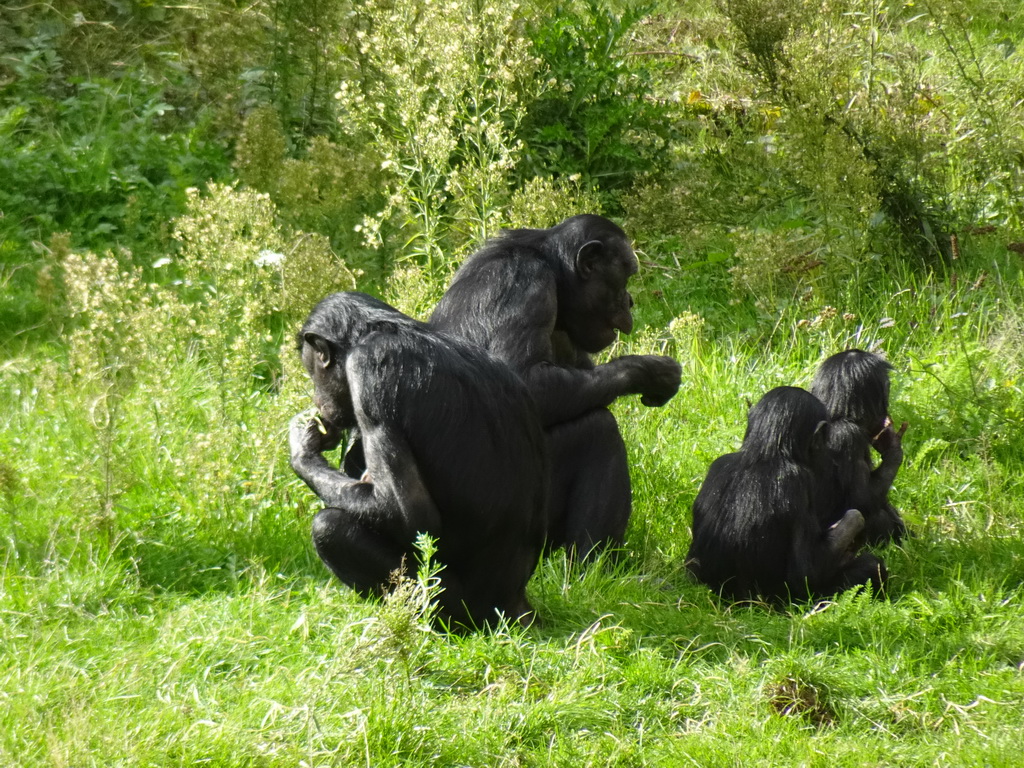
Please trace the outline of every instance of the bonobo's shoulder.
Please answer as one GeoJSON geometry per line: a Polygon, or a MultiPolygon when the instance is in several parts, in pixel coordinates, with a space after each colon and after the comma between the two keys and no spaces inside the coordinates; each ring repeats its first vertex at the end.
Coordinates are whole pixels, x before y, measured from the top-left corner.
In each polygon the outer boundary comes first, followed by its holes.
{"type": "Polygon", "coordinates": [[[725,480],[731,479],[742,458],[741,454],[737,452],[722,455],[713,460],[708,469],[705,485],[708,481],[720,483],[725,480]]]}
{"type": "Polygon", "coordinates": [[[525,259],[507,258],[499,255],[492,258],[487,250],[476,254],[460,267],[451,284],[432,313],[429,323],[432,327],[469,339],[485,347],[491,347],[495,337],[505,338],[538,332],[549,334],[557,309],[557,291],[555,273],[540,260],[531,257],[527,248],[525,259]]]}
{"type": "Polygon", "coordinates": [[[379,363],[394,361],[410,361],[431,356],[435,345],[431,337],[437,334],[430,334],[417,329],[383,327],[365,334],[349,351],[346,357],[348,365],[356,364],[379,363]]]}
{"type": "Polygon", "coordinates": [[[733,452],[719,456],[712,462],[711,467],[724,468],[735,466],[741,458],[741,453],[737,452],[733,452]]]}
{"type": "Polygon", "coordinates": [[[456,272],[455,282],[483,277],[489,280],[495,280],[499,283],[512,279],[518,280],[528,275],[533,279],[546,274],[553,278],[553,268],[548,259],[543,253],[533,248],[499,244],[487,246],[467,258],[456,272]]]}
{"type": "Polygon", "coordinates": [[[767,456],[754,454],[746,451],[742,451],[737,454],[736,461],[723,470],[730,473],[736,482],[758,490],[764,497],[784,495],[806,484],[814,476],[811,470],[796,461],[781,454],[767,456]]]}
{"type": "Polygon", "coordinates": [[[471,366],[486,370],[497,368],[499,372],[511,374],[495,357],[479,346],[440,330],[420,328],[415,330],[401,329],[397,332],[387,329],[372,332],[363,337],[347,356],[350,363],[363,366],[369,365],[405,375],[424,377],[442,370],[471,366]]]}
{"type": "Polygon", "coordinates": [[[367,333],[346,355],[345,366],[350,385],[359,390],[362,398],[391,402],[399,395],[399,391],[410,388],[418,388],[436,374],[437,369],[451,368],[452,353],[445,345],[435,343],[430,334],[404,329],[394,332],[387,328],[367,333]]]}

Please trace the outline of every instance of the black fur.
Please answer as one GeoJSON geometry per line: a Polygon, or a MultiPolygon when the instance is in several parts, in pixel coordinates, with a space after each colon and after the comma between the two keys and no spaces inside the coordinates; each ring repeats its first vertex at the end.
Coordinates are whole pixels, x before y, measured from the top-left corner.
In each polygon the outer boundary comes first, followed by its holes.
{"type": "Polygon", "coordinates": [[[857,349],[851,349],[833,355],[822,363],[813,380],[811,390],[827,407],[832,425],[829,442],[835,495],[824,521],[831,525],[849,506],[861,510],[865,520],[864,538],[868,544],[881,544],[902,539],[908,531],[899,513],[889,501],[888,495],[903,459],[902,436],[905,425],[898,431],[894,430],[888,415],[891,365],[878,355],[857,349]],[[871,452],[873,446],[882,456],[879,466],[874,468],[871,452]]]}
{"type": "Polygon", "coordinates": [[[827,468],[820,459],[828,431],[827,413],[823,405],[807,391],[793,387],[779,387],[770,391],[750,410],[741,451],[719,457],[713,463],[693,505],[693,535],[686,566],[701,581],[729,598],[742,600],[762,598],[771,602],[826,597],[856,585],[867,584],[880,591],[887,576],[883,563],[871,554],[857,554],[854,542],[864,523],[858,511],[851,509],[831,528],[822,524],[820,508],[827,498],[825,486],[827,468]]]}
{"type": "Polygon", "coordinates": [[[596,366],[590,356],[612,344],[617,332],[630,333],[633,323],[627,281],[638,270],[638,262],[623,231],[611,221],[596,215],[579,215],[548,229],[521,229],[502,232],[464,262],[430,318],[431,326],[464,338],[498,356],[524,379],[538,406],[552,449],[553,465],[549,544],[586,555],[593,547],[621,543],[631,512],[629,473],[625,448],[616,421],[607,408],[619,396],[636,393],[649,406],[664,405],[678,390],[681,366],[669,357],[630,355],[596,366]]]}
{"type": "Polygon", "coordinates": [[[549,467],[547,449],[535,406],[521,381],[497,360],[477,347],[447,336],[362,293],[341,293],[328,296],[315,307],[298,335],[304,363],[314,382],[316,403],[327,434],[323,434],[315,421],[300,415],[292,422],[292,467],[326,505],[313,521],[313,540],[320,558],[342,581],[365,594],[381,594],[404,558],[415,569],[414,538],[421,531],[438,538],[442,617],[462,625],[478,625],[494,619],[498,611],[512,619],[531,615],[524,588],[536,565],[545,535],[549,467]],[[340,470],[331,467],[321,453],[338,446],[343,430],[357,430],[359,438],[340,470]]]}

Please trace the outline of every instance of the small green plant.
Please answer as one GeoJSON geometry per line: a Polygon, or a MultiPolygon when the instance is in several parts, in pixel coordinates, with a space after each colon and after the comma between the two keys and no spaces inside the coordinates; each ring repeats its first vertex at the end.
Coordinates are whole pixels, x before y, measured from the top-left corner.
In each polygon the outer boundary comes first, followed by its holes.
{"type": "Polygon", "coordinates": [[[834,725],[837,720],[837,715],[828,701],[827,690],[792,676],[789,676],[779,682],[765,687],[771,708],[780,716],[787,717],[802,718],[816,726],[834,725]]]}
{"type": "Polygon", "coordinates": [[[373,617],[365,623],[362,640],[364,644],[362,653],[378,662],[397,662],[403,671],[406,683],[411,684],[413,675],[417,673],[434,632],[432,624],[437,612],[437,599],[442,590],[439,574],[443,567],[436,564],[437,543],[428,535],[420,532],[415,541],[418,557],[416,576],[410,576],[403,567],[392,574],[388,589],[373,617]]]}
{"type": "Polygon", "coordinates": [[[738,292],[752,296],[761,310],[772,314],[780,303],[797,301],[813,289],[814,279],[823,263],[818,253],[819,246],[813,235],[796,230],[780,233],[755,230],[738,229],[730,234],[736,248],[736,265],[730,268],[738,292]]]}
{"type": "Polygon", "coordinates": [[[349,144],[337,145],[324,136],[317,136],[308,141],[300,157],[289,157],[288,146],[276,109],[265,105],[250,112],[243,125],[236,151],[235,164],[242,182],[254,190],[267,193],[274,202],[277,215],[291,228],[326,236],[336,252],[346,253],[346,262],[357,269],[372,272],[371,278],[379,279],[384,270],[367,254],[359,231],[363,218],[381,202],[379,161],[365,137],[348,137],[349,144]]]}
{"type": "Polygon", "coordinates": [[[235,167],[242,182],[255,190],[268,193],[274,192],[278,184],[281,168],[287,154],[288,145],[278,113],[272,106],[263,105],[251,111],[246,117],[239,135],[235,153],[235,167]]]}
{"type": "Polygon", "coordinates": [[[570,216],[585,213],[601,214],[603,209],[597,188],[586,186],[579,174],[566,177],[557,178],[549,177],[531,179],[511,196],[506,217],[505,228],[545,228],[554,226],[570,216]]]}
{"type": "MultiPolygon", "coordinates": [[[[0,173],[7,182],[0,187],[0,211],[20,223],[23,238],[45,241],[55,231],[73,231],[76,243],[98,250],[117,246],[163,246],[167,233],[158,225],[181,211],[184,187],[221,174],[227,169],[225,149],[216,142],[205,110],[198,101],[186,105],[175,98],[188,92],[190,78],[182,68],[148,65],[138,50],[150,46],[141,42],[159,23],[155,5],[130,12],[104,4],[91,4],[70,10],[44,2],[30,9],[7,6],[0,10],[0,83],[0,135],[6,148],[0,155],[0,173]]],[[[153,60],[168,56],[171,37],[156,42],[153,60]]]]}
{"type": "Polygon", "coordinates": [[[803,24],[814,3],[799,2],[795,3],[784,0],[718,0],[717,5],[735,27],[741,39],[740,60],[745,66],[755,73],[773,90],[782,89],[789,75],[790,60],[787,54],[787,45],[794,30],[803,24]]]}
{"type": "Polygon", "coordinates": [[[342,57],[331,56],[332,38],[343,26],[351,4],[347,2],[305,2],[301,0],[263,0],[253,5],[254,13],[266,27],[269,39],[268,54],[263,59],[264,66],[247,70],[246,79],[252,91],[269,100],[284,118],[291,135],[333,134],[336,116],[331,96],[343,70],[342,57]]]}

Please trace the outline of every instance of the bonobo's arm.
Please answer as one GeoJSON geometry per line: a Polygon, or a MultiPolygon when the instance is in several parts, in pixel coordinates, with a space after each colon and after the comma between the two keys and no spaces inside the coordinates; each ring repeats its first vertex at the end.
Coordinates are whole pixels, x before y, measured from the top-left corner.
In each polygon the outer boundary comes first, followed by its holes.
{"type": "Polygon", "coordinates": [[[337,446],[339,441],[337,434],[321,432],[322,424],[318,417],[310,417],[307,412],[301,412],[291,419],[289,428],[290,464],[296,473],[327,506],[337,506],[334,502],[342,498],[344,489],[359,481],[332,467],[322,453],[337,446]]]}
{"type": "Polygon", "coordinates": [[[554,335],[565,336],[556,326],[558,303],[556,281],[551,269],[537,260],[506,260],[474,275],[468,285],[455,285],[430,321],[435,327],[463,336],[484,347],[503,360],[524,379],[536,403],[545,426],[572,420],[596,408],[606,407],[622,395],[641,394],[644,405],[661,406],[678,391],[681,374],[680,365],[671,358],[653,355],[633,355],[617,358],[605,364],[583,368],[566,366],[565,354],[555,349],[554,335]],[[516,286],[514,291],[501,290],[509,285],[516,286]]]}
{"type": "Polygon", "coordinates": [[[829,451],[833,473],[834,499],[835,506],[824,519],[835,520],[847,509],[858,509],[866,516],[872,516],[878,507],[878,503],[873,492],[871,477],[872,468],[863,430],[856,424],[848,420],[841,419],[832,423],[829,438],[829,451]]]}
{"type": "Polygon", "coordinates": [[[895,432],[889,425],[875,438],[875,447],[881,449],[882,461],[878,468],[873,468],[869,444],[873,439],[860,426],[848,420],[833,421],[829,445],[833,460],[836,501],[828,519],[834,519],[847,509],[858,509],[864,517],[863,541],[869,544],[880,544],[890,540],[899,540],[906,532],[906,527],[898,513],[888,501],[888,494],[903,457],[900,441],[902,430],[895,432]]]}
{"type": "Polygon", "coordinates": [[[879,507],[884,504],[903,460],[902,437],[908,426],[907,422],[903,422],[899,430],[894,430],[891,420],[887,417],[883,429],[871,438],[871,443],[881,456],[881,463],[871,471],[870,482],[872,498],[879,507]]]}
{"type": "Polygon", "coordinates": [[[564,368],[546,361],[539,362],[523,370],[522,374],[537,404],[545,426],[575,419],[596,408],[605,407],[622,395],[640,394],[642,404],[653,407],[664,405],[678,390],[682,370],[678,363],[670,358],[652,355],[628,355],[588,369],[564,368]]]}
{"type": "Polygon", "coordinates": [[[440,515],[424,483],[410,447],[396,426],[376,419],[372,402],[369,409],[362,408],[363,388],[357,378],[362,373],[351,358],[347,365],[366,469],[365,479],[359,480],[330,465],[321,453],[339,444],[339,434],[321,434],[319,422],[301,413],[292,420],[290,428],[291,465],[295,472],[316,494],[326,506],[347,511],[358,521],[401,542],[410,542],[417,531],[440,535],[440,515]]]}

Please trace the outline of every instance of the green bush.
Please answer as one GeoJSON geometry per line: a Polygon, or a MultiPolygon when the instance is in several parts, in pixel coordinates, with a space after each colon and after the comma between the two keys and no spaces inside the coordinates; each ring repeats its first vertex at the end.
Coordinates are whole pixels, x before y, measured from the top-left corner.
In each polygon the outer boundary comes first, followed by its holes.
{"type": "Polygon", "coordinates": [[[1019,237],[1018,196],[999,191],[1016,182],[1022,133],[1020,99],[1002,95],[1018,81],[1019,60],[1004,45],[983,45],[1014,25],[979,8],[973,24],[951,4],[938,2],[901,10],[885,4],[816,3],[780,4],[770,0],[732,0],[718,4],[729,24],[713,60],[711,46],[699,48],[688,87],[676,104],[688,138],[673,144],[670,164],[642,178],[625,200],[626,214],[639,232],[663,239],[667,233],[686,233],[694,268],[734,271],[739,295],[748,293],[767,305],[793,294],[787,289],[779,295],[769,283],[793,281],[792,242],[803,262],[817,264],[810,281],[819,301],[834,303],[850,282],[866,284],[905,263],[918,270],[949,269],[962,232],[999,231],[1006,242],[1019,237]],[[767,235],[762,249],[736,250],[749,232],[767,235]]]}
{"type": "Polygon", "coordinates": [[[0,74],[7,82],[0,94],[0,134],[6,146],[0,157],[0,172],[5,180],[0,197],[6,228],[13,224],[20,236],[45,240],[53,231],[73,231],[75,242],[90,248],[112,244],[159,246],[161,230],[152,223],[165,222],[182,209],[185,187],[225,172],[227,155],[202,111],[191,112],[192,105],[175,102],[175,90],[185,85],[188,77],[170,67],[150,67],[137,55],[131,63],[115,60],[120,53],[131,53],[123,38],[147,33],[145,18],[123,17],[124,30],[87,20],[84,14],[96,9],[82,6],[75,15],[44,4],[30,13],[16,9],[1,11],[0,26],[5,27],[0,74]]]}
{"type": "Polygon", "coordinates": [[[464,0],[438,2],[364,2],[354,20],[359,76],[342,82],[337,96],[343,126],[371,135],[385,174],[386,207],[363,223],[367,241],[379,247],[392,237],[400,238],[399,256],[415,258],[433,270],[495,233],[509,192],[508,175],[519,153],[516,134],[536,65],[514,2],[486,6],[464,0]]]}
{"type": "Polygon", "coordinates": [[[656,169],[672,130],[667,109],[654,95],[654,73],[641,58],[630,56],[631,33],[649,10],[637,5],[618,15],[596,0],[558,4],[552,11],[542,13],[529,30],[533,54],[540,62],[535,78],[544,86],[528,103],[517,134],[522,143],[517,173],[520,186],[533,176],[580,177],[584,186],[602,190],[611,203],[614,194],[628,188],[639,174],[656,169]]]}

